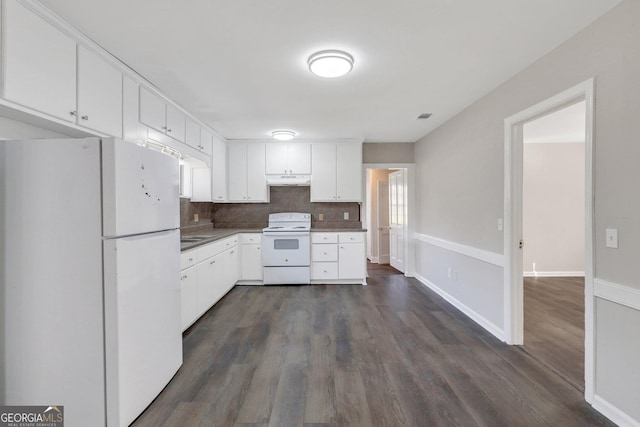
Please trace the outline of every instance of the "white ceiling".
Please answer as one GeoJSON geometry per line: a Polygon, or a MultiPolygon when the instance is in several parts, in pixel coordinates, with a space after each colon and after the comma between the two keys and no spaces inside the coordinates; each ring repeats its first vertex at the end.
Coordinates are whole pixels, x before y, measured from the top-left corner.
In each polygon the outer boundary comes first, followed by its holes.
{"type": "Polygon", "coordinates": [[[586,110],[586,106],[584,101],[582,101],[550,114],[524,124],[523,129],[523,135],[524,143],[555,143],[578,142],[585,142],[586,110]]]}
{"type": "Polygon", "coordinates": [[[362,138],[368,142],[414,142],[566,40],[619,2],[615,0],[328,0],[316,1],[290,0],[41,0],[41,2],[138,72],[193,114],[229,139],[266,138],[272,129],[291,128],[302,138],[362,138]],[[308,72],[305,62],[311,53],[325,49],[344,49],[355,57],[354,71],[341,79],[321,79],[308,72]],[[434,113],[429,120],[416,120],[420,113],[434,113]]]}

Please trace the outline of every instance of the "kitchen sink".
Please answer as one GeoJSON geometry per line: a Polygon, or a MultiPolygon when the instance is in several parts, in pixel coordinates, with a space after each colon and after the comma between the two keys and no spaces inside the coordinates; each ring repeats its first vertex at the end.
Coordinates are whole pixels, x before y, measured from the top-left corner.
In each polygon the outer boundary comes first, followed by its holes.
{"type": "Polygon", "coordinates": [[[182,236],[181,239],[181,243],[193,243],[200,242],[206,240],[215,238],[215,235],[209,235],[207,236],[182,236]]]}

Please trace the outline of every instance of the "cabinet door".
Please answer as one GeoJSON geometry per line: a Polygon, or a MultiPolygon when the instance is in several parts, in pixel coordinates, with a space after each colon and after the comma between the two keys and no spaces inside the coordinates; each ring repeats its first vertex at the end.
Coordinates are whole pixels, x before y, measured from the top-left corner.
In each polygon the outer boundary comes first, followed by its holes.
{"type": "Polygon", "coordinates": [[[4,15],[3,24],[4,98],[22,105],[70,122],[76,122],[76,42],[71,38],[45,21],[25,6],[16,1],[7,1],[2,3],[4,15]]]}
{"type": "Polygon", "coordinates": [[[211,132],[206,129],[202,128],[201,130],[200,137],[199,149],[203,152],[208,155],[212,155],[212,148],[213,136],[211,132]]]}
{"type": "Polygon", "coordinates": [[[233,142],[228,145],[228,196],[230,201],[246,201],[247,193],[247,143],[233,143],[233,142]]]}
{"type": "Polygon", "coordinates": [[[141,124],[139,120],[139,91],[138,84],[132,79],[125,75],[123,78],[123,139],[134,142],[139,141],[144,141],[147,137],[147,127],[141,124]]]}
{"type": "Polygon", "coordinates": [[[252,143],[247,145],[247,200],[252,201],[267,201],[267,188],[265,170],[265,143],[252,143]]]}
{"type": "Polygon", "coordinates": [[[287,149],[288,144],[284,143],[266,143],[266,174],[277,175],[288,174],[287,149]]]}
{"type": "Polygon", "coordinates": [[[290,143],[288,146],[288,169],[291,174],[311,174],[311,144],[307,143],[290,143]]]}
{"type": "Polygon", "coordinates": [[[312,146],[312,175],[310,193],[311,202],[324,201],[336,201],[336,144],[332,143],[314,143],[312,146]]]}
{"type": "Polygon", "coordinates": [[[221,284],[220,291],[220,298],[226,294],[230,289],[234,287],[236,283],[240,278],[240,264],[239,247],[236,246],[220,254],[224,256],[224,280],[221,284]]]}
{"type": "Polygon", "coordinates": [[[188,117],[186,119],[185,138],[185,142],[190,146],[194,148],[199,149],[200,145],[201,131],[201,126],[192,119],[188,117]]]}
{"type": "Polygon", "coordinates": [[[262,280],[262,269],[261,248],[261,244],[246,244],[241,246],[242,253],[241,256],[241,280],[262,280]]]}
{"type": "Polygon", "coordinates": [[[192,177],[191,181],[192,187],[191,202],[211,202],[211,170],[206,167],[198,168],[192,168],[191,171],[192,177]]]}
{"type": "Polygon", "coordinates": [[[336,193],[338,201],[362,202],[362,149],[361,144],[337,144],[336,166],[337,182],[336,193]]]}
{"type": "Polygon", "coordinates": [[[364,279],[365,277],[366,266],[365,257],[366,256],[364,243],[346,243],[344,244],[339,244],[339,250],[338,273],[339,279],[364,279]]]}
{"type": "Polygon", "coordinates": [[[139,112],[139,120],[144,124],[160,132],[165,133],[166,131],[166,105],[164,100],[144,87],[140,87],[139,112]]]}
{"type": "Polygon", "coordinates": [[[212,164],[211,168],[212,182],[212,201],[222,202],[227,200],[227,146],[226,142],[214,137],[212,141],[212,164]]]}
{"type": "Polygon", "coordinates": [[[196,271],[194,267],[181,271],[181,290],[182,312],[182,331],[186,330],[198,317],[197,304],[197,290],[196,271]]]}
{"type": "Polygon", "coordinates": [[[185,141],[186,123],[186,116],[184,112],[171,104],[166,104],[166,134],[171,137],[179,141],[183,142],[185,141]]]}
{"type": "Polygon", "coordinates": [[[205,260],[196,266],[197,282],[197,316],[201,316],[205,312],[216,302],[220,299],[220,282],[221,278],[224,274],[223,257],[223,253],[205,260]]]}
{"type": "Polygon", "coordinates": [[[122,86],[122,73],[94,53],[82,46],[78,46],[78,77],[77,88],[78,92],[77,117],[78,124],[112,136],[122,137],[122,115],[123,111],[122,86]]]}

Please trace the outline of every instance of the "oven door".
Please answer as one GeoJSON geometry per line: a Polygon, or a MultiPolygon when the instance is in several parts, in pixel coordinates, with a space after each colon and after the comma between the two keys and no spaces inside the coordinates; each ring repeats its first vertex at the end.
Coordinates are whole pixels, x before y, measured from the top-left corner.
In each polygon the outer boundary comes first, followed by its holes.
{"type": "Polygon", "coordinates": [[[270,233],[264,232],[262,238],[262,256],[263,266],[310,266],[310,237],[309,233],[284,232],[270,233]]]}

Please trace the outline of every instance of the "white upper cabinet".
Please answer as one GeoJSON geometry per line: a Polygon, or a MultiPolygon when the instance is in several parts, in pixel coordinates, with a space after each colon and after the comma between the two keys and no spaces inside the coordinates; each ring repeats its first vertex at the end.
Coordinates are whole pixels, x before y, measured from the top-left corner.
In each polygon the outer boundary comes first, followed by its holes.
{"type": "Polygon", "coordinates": [[[217,202],[223,202],[227,201],[227,145],[226,141],[214,137],[212,140],[212,157],[211,161],[212,189],[212,201],[217,202]]]}
{"type": "Polygon", "coordinates": [[[313,143],[312,148],[312,161],[311,202],[339,201],[344,202],[362,202],[362,148],[361,143],[313,143]]]}
{"type": "Polygon", "coordinates": [[[228,146],[228,177],[229,201],[236,202],[264,202],[268,201],[265,171],[265,143],[241,143],[230,143],[228,146]]]}
{"type": "Polygon", "coordinates": [[[167,135],[179,141],[185,142],[185,137],[186,115],[183,111],[176,107],[172,104],[166,104],[166,131],[167,135]]]}
{"type": "Polygon", "coordinates": [[[201,132],[201,128],[199,124],[189,117],[186,118],[185,142],[190,146],[194,148],[198,149],[200,145],[201,132]]]}
{"type": "Polygon", "coordinates": [[[82,46],[78,46],[78,54],[77,119],[79,124],[112,136],[122,137],[123,81],[122,73],[116,69],[92,52],[82,46]]]}
{"type": "Polygon", "coordinates": [[[76,41],[51,25],[23,5],[16,1],[6,1],[2,3],[4,15],[3,19],[4,89],[3,97],[8,100],[72,123],[76,122],[76,41]]]}
{"type": "Polygon", "coordinates": [[[196,148],[209,155],[213,154],[212,153],[213,134],[205,128],[202,128],[201,131],[199,144],[196,148]]]}
{"type": "Polygon", "coordinates": [[[48,115],[112,136],[122,137],[123,91],[122,73],[100,57],[20,3],[15,1],[3,2],[5,15],[3,23],[4,41],[3,45],[5,64],[4,98],[8,100],[48,115]]]}
{"type": "Polygon", "coordinates": [[[311,144],[307,143],[268,143],[266,146],[266,173],[270,175],[295,174],[311,174],[311,144]]]}
{"type": "Polygon", "coordinates": [[[142,123],[181,142],[185,142],[186,122],[186,116],[184,112],[173,105],[168,103],[158,95],[141,86],[140,89],[140,105],[139,118],[142,123]]]}

